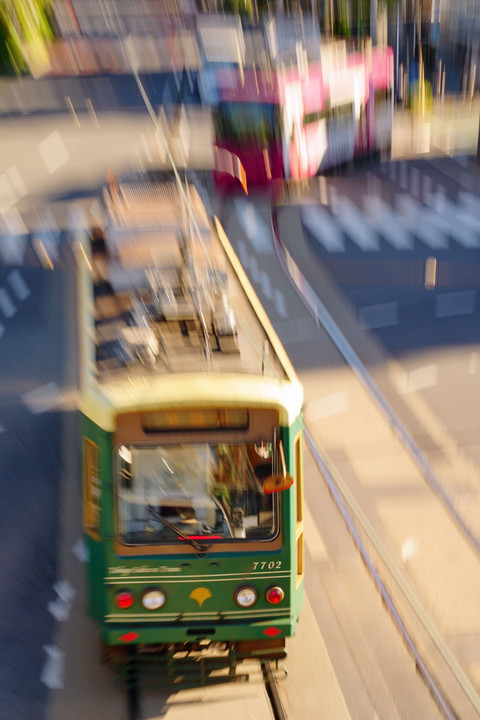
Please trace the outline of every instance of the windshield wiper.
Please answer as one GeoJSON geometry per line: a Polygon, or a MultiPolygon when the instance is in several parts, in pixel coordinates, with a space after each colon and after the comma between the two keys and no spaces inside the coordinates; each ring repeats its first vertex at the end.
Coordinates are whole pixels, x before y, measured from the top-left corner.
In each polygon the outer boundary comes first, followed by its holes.
{"type": "Polygon", "coordinates": [[[180,537],[188,542],[199,552],[204,553],[212,546],[208,545],[204,545],[199,543],[188,535],[188,534],[178,528],[176,525],[165,518],[156,510],[150,505],[148,505],[148,510],[154,518],[159,520],[163,525],[167,527],[180,537]]]}

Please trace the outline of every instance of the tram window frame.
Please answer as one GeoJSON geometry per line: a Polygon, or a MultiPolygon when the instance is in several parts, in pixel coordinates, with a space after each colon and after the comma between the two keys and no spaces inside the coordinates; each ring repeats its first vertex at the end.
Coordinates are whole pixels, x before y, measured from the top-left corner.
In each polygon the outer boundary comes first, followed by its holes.
{"type": "Polygon", "coordinates": [[[294,440],[293,456],[294,458],[294,468],[295,506],[295,535],[296,557],[296,582],[297,588],[300,583],[304,574],[304,484],[303,461],[303,450],[302,433],[298,433],[294,440]]]}
{"type": "MultiPolygon", "coordinates": [[[[151,443],[147,444],[141,443],[123,443],[115,447],[114,454],[115,480],[114,484],[115,500],[115,509],[116,540],[123,547],[145,548],[149,546],[162,547],[162,551],[169,550],[178,552],[178,548],[186,544],[179,542],[179,538],[170,540],[165,539],[159,540],[140,540],[136,542],[130,538],[126,537],[122,529],[124,518],[122,514],[120,492],[121,494],[121,484],[126,482],[127,475],[131,475],[130,469],[125,473],[126,468],[122,467],[122,462],[126,463],[125,456],[125,449],[129,452],[134,449],[139,450],[151,450],[157,447],[165,450],[198,445],[198,443],[184,441],[178,444],[167,443],[162,446],[155,446],[151,443]]],[[[281,509],[279,497],[275,494],[270,496],[272,519],[272,528],[271,533],[268,537],[244,536],[228,536],[209,539],[207,534],[204,539],[217,548],[239,551],[241,546],[262,545],[281,542],[281,509]]],[[[210,442],[200,443],[212,447],[220,447],[224,443],[210,442]]],[[[234,443],[230,447],[240,446],[244,443],[234,443]]],[[[261,485],[262,479],[257,477],[257,482],[261,485]]],[[[256,444],[249,441],[248,446],[253,446],[256,444]]]]}
{"type": "Polygon", "coordinates": [[[83,530],[93,538],[98,540],[100,536],[101,508],[101,493],[102,479],[101,456],[100,446],[87,437],[83,437],[82,446],[83,468],[82,466],[83,483],[83,530]]]}

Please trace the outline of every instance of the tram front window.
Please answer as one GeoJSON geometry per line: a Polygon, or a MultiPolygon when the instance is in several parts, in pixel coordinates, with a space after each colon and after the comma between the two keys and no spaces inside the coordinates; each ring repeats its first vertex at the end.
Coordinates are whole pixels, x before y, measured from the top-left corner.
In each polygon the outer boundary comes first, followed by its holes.
{"type": "Polygon", "coordinates": [[[261,442],[256,444],[197,444],[145,447],[121,445],[116,452],[117,478],[116,490],[117,504],[117,533],[121,542],[128,544],[147,544],[184,543],[190,539],[207,542],[269,540],[276,536],[278,529],[278,513],[276,497],[263,493],[263,480],[271,474],[272,442],[261,442]]]}

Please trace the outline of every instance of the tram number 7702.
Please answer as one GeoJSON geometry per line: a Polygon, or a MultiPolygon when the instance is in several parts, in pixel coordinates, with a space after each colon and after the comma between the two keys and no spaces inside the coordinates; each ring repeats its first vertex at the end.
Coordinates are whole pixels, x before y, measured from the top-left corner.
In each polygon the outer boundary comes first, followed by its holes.
{"type": "Polygon", "coordinates": [[[282,565],[282,561],[269,561],[271,562],[263,561],[258,561],[253,563],[253,570],[276,570],[281,569],[282,565]]]}

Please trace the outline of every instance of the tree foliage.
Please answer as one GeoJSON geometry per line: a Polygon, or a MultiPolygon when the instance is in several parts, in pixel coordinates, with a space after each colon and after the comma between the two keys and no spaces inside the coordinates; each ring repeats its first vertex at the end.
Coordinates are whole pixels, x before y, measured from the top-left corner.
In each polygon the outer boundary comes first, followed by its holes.
{"type": "MultiPolygon", "coordinates": [[[[48,59],[47,42],[53,38],[51,7],[51,0],[0,0],[0,42],[3,46],[0,50],[0,58],[18,74],[28,71],[35,75],[41,73],[48,65],[48,59]]],[[[9,68],[4,66],[4,70],[9,68]]]]}

